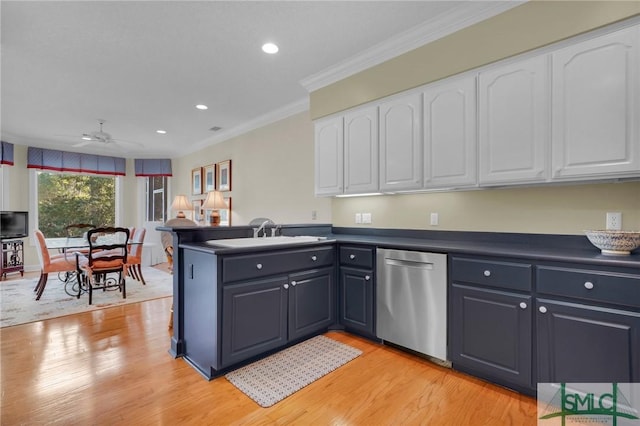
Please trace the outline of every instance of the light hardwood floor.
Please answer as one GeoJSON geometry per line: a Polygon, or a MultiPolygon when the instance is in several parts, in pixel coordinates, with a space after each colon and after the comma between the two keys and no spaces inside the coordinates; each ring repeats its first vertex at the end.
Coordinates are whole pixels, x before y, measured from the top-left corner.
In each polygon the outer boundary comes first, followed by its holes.
{"type": "Polygon", "coordinates": [[[156,425],[296,424],[301,425],[534,425],[536,421],[536,400],[437,365],[408,353],[342,332],[328,332],[328,336],[363,350],[361,356],[270,408],[261,408],[222,377],[207,381],[183,360],[172,358],[168,353],[170,333],[167,329],[167,317],[172,298],[160,299],[0,329],[1,394],[0,425],[65,424],[156,425]]]}

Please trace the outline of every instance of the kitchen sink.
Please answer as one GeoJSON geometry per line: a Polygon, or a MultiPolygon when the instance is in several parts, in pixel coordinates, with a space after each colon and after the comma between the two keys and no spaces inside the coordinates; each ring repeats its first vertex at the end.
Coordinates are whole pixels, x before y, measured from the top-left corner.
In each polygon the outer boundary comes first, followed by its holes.
{"type": "Polygon", "coordinates": [[[276,236],[274,237],[245,238],[219,239],[206,241],[208,245],[230,248],[262,247],[276,245],[305,243],[321,241],[327,239],[326,237],[308,236],[276,236]]]}

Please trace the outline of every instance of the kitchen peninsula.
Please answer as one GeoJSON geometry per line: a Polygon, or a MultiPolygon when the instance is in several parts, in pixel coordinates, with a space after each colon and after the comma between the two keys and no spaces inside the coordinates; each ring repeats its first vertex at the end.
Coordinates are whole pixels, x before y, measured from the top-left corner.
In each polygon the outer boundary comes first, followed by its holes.
{"type": "Polygon", "coordinates": [[[174,247],[178,247],[174,265],[174,330],[170,353],[185,359],[208,379],[237,366],[331,328],[342,329],[376,340],[376,248],[385,248],[444,253],[448,258],[448,345],[447,354],[453,368],[528,394],[535,394],[536,382],[606,381],[640,382],[640,254],[637,250],[628,256],[604,256],[582,236],[384,229],[336,228],[326,225],[282,225],[281,234],[326,237],[313,241],[233,248],[218,246],[213,240],[252,237],[252,227],[204,228],[157,228],[173,233],[174,247]]]}

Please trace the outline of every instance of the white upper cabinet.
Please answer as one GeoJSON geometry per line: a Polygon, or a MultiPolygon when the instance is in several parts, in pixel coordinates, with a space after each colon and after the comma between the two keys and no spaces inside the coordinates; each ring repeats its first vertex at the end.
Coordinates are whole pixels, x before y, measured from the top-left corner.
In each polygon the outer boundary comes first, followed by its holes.
{"type": "Polygon", "coordinates": [[[462,78],[454,78],[427,87],[423,94],[424,100],[424,117],[423,121],[424,135],[424,153],[423,157],[424,177],[424,188],[461,187],[467,187],[475,185],[477,181],[476,165],[477,161],[476,146],[477,135],[476,120],[476,75],[469,75],[462,78]]]}
{"type": "Polygon", "coordinates": [[[387,191],[409,190],[422,188],[422,144],[421,135],[422,105],[421,93],[417,92],[408,94],[380,103],[379,109],[380,125],[380,190],[387,191]]]}
{"type": "Polygon", "coordinates": [[[368,107],[356,109],[344,115],[344,194],[352,194],[372,193],[378,191],[378,110],[376,105],[368,107]]]}
{"type": "Polygon", "coordinates": [[[543,182],[547,179],[550,133],[549,125],[550,105],[549,67],[547,54],[509,64],[503,64],[479,73],[479,184],[507,184],[529,182],[543,182]]]}
{"type": "Polygon", "coordinates": [[[322,195],[335,195],[343,193],[343,117],[335,117],[330,119],[318,120],[315,124],[315,193],[317,196],[322,195]]]}
{"type": "Polygon", "coordinates": [[[639,65],[640,39],[640,27],[636,26],[566,47],[553,53],[553,123],[552,127],[553,149],[553,175],[554,179],[640,174],[640,69],[639,65]]]}

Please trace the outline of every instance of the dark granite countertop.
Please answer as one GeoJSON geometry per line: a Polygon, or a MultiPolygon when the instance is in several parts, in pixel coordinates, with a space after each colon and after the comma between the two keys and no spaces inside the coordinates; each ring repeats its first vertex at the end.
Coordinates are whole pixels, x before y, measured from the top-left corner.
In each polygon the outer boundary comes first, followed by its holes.
{"type": "MultiPolygon", "coordinates": [[[[317,227],[308,226],[315,231],[312,235],[328,237],[322,241],[268,246],[232,248],[216,247],[205,241],[191,241],[180,244],[181,247],[210,252],[220,255],[254,253],[262,253],[275,250],[310,247],[337,243],[369,245],[384,248],[425,251],[462,255],[501,256],[534,260],[576,263],[616,267],[634,268],[640,273],[640,250],[636,250],[630,255],[604,255],[587,240],[586,236],[476,232],[452,231],[434,231],[393,229],[339,228],[327,226],[323,231],[317,227]]],[[[305,225],[296,225],[294,235],[310,235],[305,232],[305,225]]]]}

